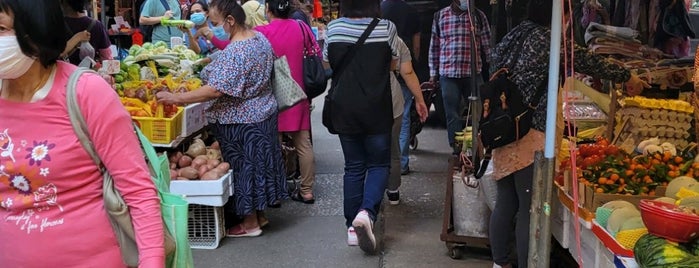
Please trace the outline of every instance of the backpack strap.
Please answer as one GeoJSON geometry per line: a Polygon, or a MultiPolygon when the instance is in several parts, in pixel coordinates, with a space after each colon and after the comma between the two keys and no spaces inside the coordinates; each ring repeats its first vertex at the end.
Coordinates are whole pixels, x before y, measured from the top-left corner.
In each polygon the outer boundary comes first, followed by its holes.
{"type": "MultiPolygon", "coordinates": [[[[170,10],[170,7],[168,3],[167,4],[167,0],[160,0],[161,4],[162,4],[166,11],[170,10]]],[[[172,35],[171,29],[170,27],[166,27],[168,31],[168,34],[171,35],[172,35]]]]}

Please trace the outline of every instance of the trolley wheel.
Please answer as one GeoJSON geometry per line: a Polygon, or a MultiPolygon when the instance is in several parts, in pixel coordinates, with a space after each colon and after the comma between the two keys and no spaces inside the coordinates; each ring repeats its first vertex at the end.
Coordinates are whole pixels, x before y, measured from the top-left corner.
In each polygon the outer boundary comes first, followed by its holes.
{"type": "Polygon", "coordinates": [[[410,142],[409,146],[411,150],[417,150],[418,146],[418,140],[417,136],[410,138],[410,142]]]}
{"type": "Polygon", "coordinates": [[[450,258],[457,260],[458,259],[462,259],[465,252],[465,246],[459,244],[447,243],[448,253],[450,258]]]}

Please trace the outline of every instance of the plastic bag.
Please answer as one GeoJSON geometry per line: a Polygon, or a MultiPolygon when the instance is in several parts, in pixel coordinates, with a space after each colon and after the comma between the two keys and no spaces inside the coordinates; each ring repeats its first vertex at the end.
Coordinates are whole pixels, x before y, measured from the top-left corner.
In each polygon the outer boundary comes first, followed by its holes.
{"type": "Polygon", "coordinates": [[[79,56],[80,60],[82,60],[88,57],[92,59],[96,58],[95,57],[95,50],[92,45],[88,42],[82,42],[80,46],[79,47],[80,53],[79,51],[79,56]]]}

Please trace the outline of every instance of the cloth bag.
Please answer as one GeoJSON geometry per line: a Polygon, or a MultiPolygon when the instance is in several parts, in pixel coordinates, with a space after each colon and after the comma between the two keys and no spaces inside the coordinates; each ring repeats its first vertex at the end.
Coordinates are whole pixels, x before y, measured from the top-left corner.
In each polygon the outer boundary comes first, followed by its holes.
{"type": "Polygon", "coordinates": [[[278,110],[282,111],[290,108],[307,98],[307,97],[303,90],[293,78],[285,55],[274,60],[274,66],[272,76],[272,90],[278,104],[278,110]]]}
{"type": "Polygon", "coordinates": [[[322,64],[322,60],[318,55],[319,48],[312,36],[307,30],[304,23],[300,21],[297,21],[301,29],[304,40],[303,69],[303,80],[306,92],[309,99],[312,99],[324,93],[327,87],[328,78],[322,64]]]}
{"type": "MultiPolygon", "coordinates": [[[[188,204],[184,197],[169,193],[169,169],[167,157],[157,155],[152,145],[136,126],[135,128],[145,154],[148,160],[151,175],[158,190],[161,204],[161,211],[164,225],[164,245],[166,256],[166,267],[177,268],[186,268],[193,267],[193,259],[188,239],[187,226],[188,222],[188,204]]],[[[111,176],[103,165],[90,140],[86,123],[78,104],[76,90],[77,82],[82,74],[91,71],[87,69],[79,68],[70,77],[66,88],[68,112],[74,130],[81,144],[97,165],[103,175],[103,192],[104,204],[120,247],[122,258],[126,265],[134,267],[138,266],[139,256],[131,217],[126,204],[121,195],[115,187],[111,176]]]]}

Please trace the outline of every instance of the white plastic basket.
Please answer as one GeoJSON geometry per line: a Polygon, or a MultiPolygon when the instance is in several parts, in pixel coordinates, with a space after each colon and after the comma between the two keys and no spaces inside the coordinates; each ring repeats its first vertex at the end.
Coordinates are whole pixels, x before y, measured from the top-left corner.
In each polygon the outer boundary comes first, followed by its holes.
{"type": "Polygon", "coordinates": [[[223,211],[222,207],[207,206],[194,204],[190,204],[189,207],[188,232],[188,237],[191,248],[200,249],[216,249],[219,245],[219,243],[225,235],[225,227],[223,211]]]}

